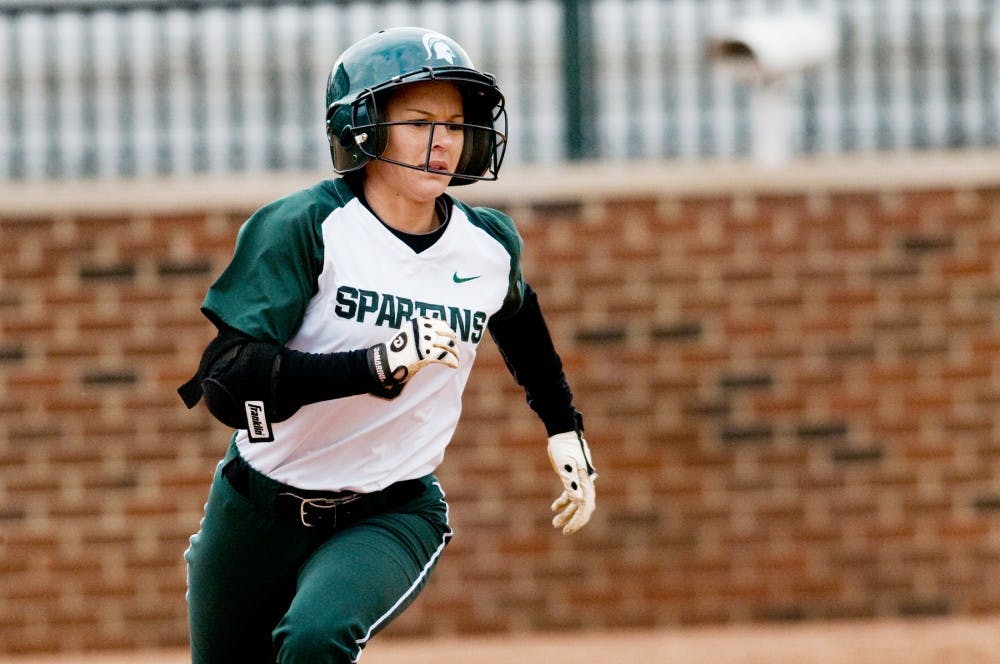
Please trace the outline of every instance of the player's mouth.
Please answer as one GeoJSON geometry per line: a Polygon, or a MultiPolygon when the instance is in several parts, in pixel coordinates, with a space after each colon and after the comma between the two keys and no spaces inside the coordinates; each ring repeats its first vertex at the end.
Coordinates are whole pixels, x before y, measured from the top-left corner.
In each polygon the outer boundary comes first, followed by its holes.
{"type": "Polygon", "coordinates": [[[446,161],[440,160],[431,160],[427,162],[428,171],[435,173],[450,173],[449,167],[446,161]]]}

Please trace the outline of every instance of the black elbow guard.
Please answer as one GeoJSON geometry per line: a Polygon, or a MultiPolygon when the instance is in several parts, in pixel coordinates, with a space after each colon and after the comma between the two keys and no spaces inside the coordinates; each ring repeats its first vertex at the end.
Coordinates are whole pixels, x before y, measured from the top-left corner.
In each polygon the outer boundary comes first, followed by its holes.
{"type": "Polygon", "coordinates": [[[253,341],[232,349],[216,361],[202,381],[202,386],[206,407],[220,422],[237,429],[247,429],[250,442],[268,442],[274,440],[270,424],[275,421],[275,380],[280,363],[281,347],[257,341],[253,341]]]}
{"type": "Polygon", "coordinates": [[[272,422],[278,421],[275,417],[275,388],[282,350],[280,346],[254,340],[240,335],[220,334],[206,349],[199,373],[178,390],[189,408],[194,406],[203,394],[208,411],[222,423],[236,429],[246,429],[250,442],[268,442],[273,440],[272,422]]]}

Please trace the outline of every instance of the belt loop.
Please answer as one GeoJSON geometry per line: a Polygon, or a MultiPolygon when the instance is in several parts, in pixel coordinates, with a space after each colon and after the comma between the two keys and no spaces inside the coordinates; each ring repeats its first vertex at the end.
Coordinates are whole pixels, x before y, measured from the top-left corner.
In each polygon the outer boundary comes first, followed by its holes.
{"type": "Polygon", "coordinates": [[[276,514],[275,501],[279,483],[254,469],[246,460],[241,457],[239,462],[247,479],[248,491],[248,497],[262,512],[270,516],[276,514]]]}
{"type": "Polygon", "coordinates": [[[276,511],[274,503],[277,492],[278,483],[254,470],[243,457],[238,452],[223,466],[222,474],[234,489],[254,504],[257,509],[268,515],[274,515],[276,511]]]}
{"type": "Polygon", "coordinates": [[[226,463],[222,470],[222,474],[232,487],[232,488],[245,497],[250,498],[250,486],[248,469],[245,467],[245,463],[241,457],[237,455],[226,463]]]}

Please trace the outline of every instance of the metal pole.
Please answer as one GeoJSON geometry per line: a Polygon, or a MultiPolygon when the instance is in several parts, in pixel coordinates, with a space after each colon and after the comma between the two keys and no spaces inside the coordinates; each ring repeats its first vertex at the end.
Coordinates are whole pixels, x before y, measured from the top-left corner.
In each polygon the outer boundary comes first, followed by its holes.
{"type": "Polygon", "coordinates": [[[565,108],[565,141],[568,160],[574,161],[594,156],[594,115],[595,111],[591,23],[591,0],[563,0],[564,24],[563,55],[565,66],[564,90],[565,108]]]}

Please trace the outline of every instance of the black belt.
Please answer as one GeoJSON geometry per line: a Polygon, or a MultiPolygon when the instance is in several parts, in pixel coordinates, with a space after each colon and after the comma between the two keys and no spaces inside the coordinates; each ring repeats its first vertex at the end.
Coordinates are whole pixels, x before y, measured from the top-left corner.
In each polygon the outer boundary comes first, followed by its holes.
{"type": "Polygon", "coordinates": [[[333,492],[300,489],[279,483],[252,469],[244,459],[237,455],[223,467],[222,474],[237,492],[257,502],[264,501],[263,507],[309,528],[318,527],[328,529],[336,529],[399,506],[421,495],[425,489],[424,483],[417,479],[398,482],[380,491],[365,493],[346,491],[333,492]],[[262,485],[256,490],[254,484],[262,485]]]}

